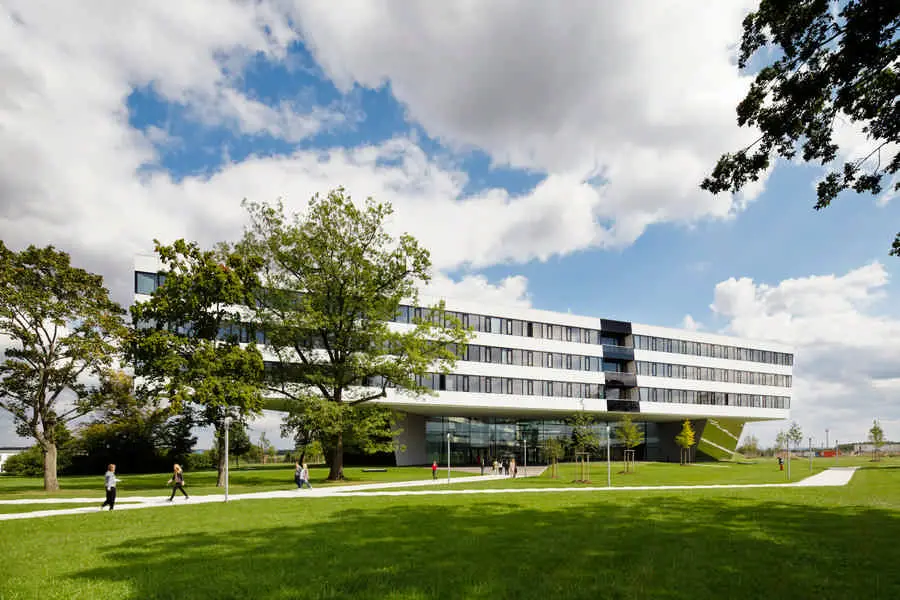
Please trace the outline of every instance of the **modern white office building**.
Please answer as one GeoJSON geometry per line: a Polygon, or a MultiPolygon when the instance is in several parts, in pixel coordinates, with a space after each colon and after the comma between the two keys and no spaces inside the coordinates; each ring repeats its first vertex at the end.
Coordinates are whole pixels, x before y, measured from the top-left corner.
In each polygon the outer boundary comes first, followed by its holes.
{"type": "MultiPolygon", "coordinates": [[[[613,457],[623,450],[615,440],[615,424],[628,414],[642,428],[646,442],[637,448],[637,459],[678,461],[679,450],[673,441],[686,418],[691,420],[697,435],[696,458],[728,459],[738,445],[745,422],[789,419],[793,357],[791,349],[781,344],[607,319],[520,308],[503,308],[447,298],[445,307],[476,333],[451,374],[432,374],[421,381],[434,395],[409,396],[388,388],[388,396],[380,401],[402,414],[396,461],[399,466],[446,461],[447,437],[450,433],[451,460],[456,464],[476,464],[479,460],[515,456],[521,464],[527,451],[528,464],[543,462],[541,441],[570,433],[563,420],[581,410],[598,417],[597,435],[605,440],[607,423],[612,424],[613,457]]],[[[135,300],[145,299],[159,283],[158,266],[153,257],[138,257],[135,272],[135,300]]],[[[406,328],[422,309],[404,305],[393,327],[406,328]]],[[[431,305],[436,299],[420,298],[420,305],[431,305]]]]}

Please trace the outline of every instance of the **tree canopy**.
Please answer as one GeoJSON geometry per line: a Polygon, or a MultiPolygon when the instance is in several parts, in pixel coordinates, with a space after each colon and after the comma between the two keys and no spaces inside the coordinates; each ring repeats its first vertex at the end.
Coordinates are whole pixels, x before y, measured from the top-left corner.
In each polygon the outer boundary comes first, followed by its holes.
{"type": "Polygon", "coordinates": [[[878,459],[878,453],[885,442],[883,429],[877,419],[873,421],[873,425],[868,434],[868,440],[873,446],[873,455],[877,461],[878,459]]]}
{"type": "MultiPolygon", "coordinates": [[[[140,393],[165,397],[176,410],[188,402],[198,407],[195,417],[198,424],[213,426],[218,434],[223,431],[225,417],[241,418],[258,413],[262,405],[263,359],[254,342],[253,325],[245,318],[257,283],[257,273],[260,263],[221,246],[214,250],[203,250],[195,243],[179,240],[167,247],[156,241],[156,251],[163,265],[165,280],[147,301],[135,303],[131,309],[133,325],[127,350],[139,382],[140,393]]],[[[224,436],[217,436],[219,477],[217,485],[224,485],[224,436]]]]}
{"type": "Polygon", "coordinates": [[[19,252],[10,251],[0,240],[0,335],[8,336],[12,341],[0,366],[0,407],[12,414],[18,435],[36,439],[44,457],[44,486],[46,490],[58,490],[57,469],[57,434],[60,425],[83,416],[92,410],[97,399],[86,379],[99,377],[112,365],[117,348],[116,341],[121,334],[123,309],[110,299],[101,277],[71,265],[69,255],[50,246],[43,248],[31,246],[19,252]]]}
{"type": "MultiPolygon", "coordinates": [[[[886,184],[891,194],[900,191],[900,41],[900,4],[894,0],[849,0],[836,4],[828,0],[761,0],[758,10],[745,17],[738,67],[746,70],[755,56],[768,60],[756,75],[746,96],[737,107],[738,125],[759,129],[760,135],[750,146],[721,156],[711,175],[702,182],[702,187],[712,192],[737,191],[766,171],[774,158],[796,159],[798,152],[804,162],[816,162],[826,167],[826,175],[817,187],[816,210],[826,207],[844,190],[880,195],[886,184]],[[841,156],[834,129],[842,122],[859,129],[870,143],[869,153],[862,156],[841,156]]],[[[900,256],[900,233],[896,235],[891,253],[900,256]]]]}
{"type": "Polygon", "coordinates": [[[318,432],[331,464],[330,479],[342,478],[344,443],[352,443],[364,451],[390,450],[396,421],[391,410],[371,401],[387,398],[389,389],[417,394],[431,393],[423,379],[435,372],[448,372],[470,335],[440,304],[429,308],[410,325],[393,326],[402,302],[418,305],[418,286],[430,281],[430,254],[409,234],[396,239],[384,230],[392,211],[391,205],[369,199],[359,208],[340,187],[323,196],[313,196],[305,213],[286,215],[282,204],[245,203],[252,221],[240,246],[245,255],[262,258],[262,285],[256,297],[255,319],[266,333],[267,349],[277,357],[277,366],[269,372],[269,389],[296,403],[309,431],[318,432]]]}

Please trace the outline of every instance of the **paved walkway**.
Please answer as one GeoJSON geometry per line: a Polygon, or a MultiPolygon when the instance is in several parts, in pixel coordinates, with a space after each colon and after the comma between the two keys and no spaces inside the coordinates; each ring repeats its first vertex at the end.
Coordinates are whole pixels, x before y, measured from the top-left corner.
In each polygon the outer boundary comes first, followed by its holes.
{"type": "MultiPolygon", "coordinates": [[[[606,492],[715,489],[739,489],[785,487],[837,487],[847,485],[857,467],[840,468],[832,468],[798,482],[790,483],[688,485],[601,487],[560,487],[477,489],[466,489],[412,490],[408,488],[417,488],[445,486],[449,483],[446,479],[397,482],[324,487],[312,489],[259,492],[236,494],[229,494],[229,502],[247,499],[294,498],[301,496],[314,497],[327,497],[445,495],[529,493],[606,492]]],[[[0,514],[0,521],[97,512],[100,498],[60,498],[56,499],[34,499],[0,500],[0,504],[90,503],[94,506],[65,509],[32,511],[23,513],[0,514]]],[[[128,510],[154,507],[223,502],[224,493],[186,498],[179,496],[173,503],[162,497],[129,497],[117,502],[117,510],[128,510]]],[[[457,477],[450,480],[451,484],[509,479],[507,477],[487,475],[468,477],[457,477]]],[[[542,474],[543,469],[529,470],[528,478],[542,474]]]]}

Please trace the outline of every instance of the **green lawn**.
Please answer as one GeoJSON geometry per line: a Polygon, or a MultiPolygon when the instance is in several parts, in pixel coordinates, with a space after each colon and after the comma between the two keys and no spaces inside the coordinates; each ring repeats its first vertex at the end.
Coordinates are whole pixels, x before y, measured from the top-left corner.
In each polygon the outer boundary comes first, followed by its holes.
{"type": "MultiPolygon", "coordinates": [[[[808,460],[793,460],[791,467],[791,479],[787,480],[787,471],[779,471],[776,460],[769,458],[738,462],[705,462],[682,466],[676,463],[638,462],[634,472],[623,473],[624,466],[622,462],[612,462],[611,467],[611,479],[613,487],[634,486],[738,484],[781,483],[801,480],[834,465],[833,459],[814,459],[811,472],[808,460]]],[[[520,478],[466,483],[465,487],[472,488],[567,487],[578,484],[574,482],[582,478],[580,465],[572,463],[560,463],[558,467],[558,478],[553,478],[550,467],[539,477],[520,478]]],[[[592,486],[606,487],[607,483],[607,466],[604,461],[590,463],[588,475],[592,486]]],[[[839,464],[845,466],[869,464],[868,460],[846,458],[839,464]]],[[[885,465],[892,459],[885,459],[885,465]]]]}
{"type": "MultiPolygon", "coordinates": [[[[102,499],[104,481],[102,473],[96,476],[65,476],[60,478],[61,491],[53,493],[44,492],[42,479],[0,476],[0,499],[35,498],[64,498],[95,496],[102,499]]],[[[295,488],[292,465],[258,465],[231,469],[229,491],[235,493],[289,489],[295,488]]],[[[393,467],[384,472],[363,472],[362,467],[348,467],[344,469],[345,481],[339,483],[327,482],[328,469],[324,467],[310,467],[310,477],[313,487],[322,486],[431,479],[431,468],[415,467],[393,467]]],[[[170,473],[139,475],[116,473],[123,480],[118,485],[118,497],[158,495],[162,496],[171,492],[166,485],[170,473]]],[[[216,471],[185,472],[185,477],[187,493],[197,495],[222,493],[223,489],[215,487],[216,471]]],[[[454,477],[466,474],[454,473],[454,477]]],[[[446,471],[441,475],[446,478],[446,471]]]]}
{"type": "Polygon", "coordinates": [[[0,598],[11,600],[30,598],[193,598],[383,598],[406,599],[439,598],[579,598],[756,599],[761,598],[900,599],[900,484],[898,464],[864,465],[848,487],[592,493],[319,498],[247,501],[68,516],[0,523],[0,598]]]}
{"type": "Polygon", "coordinates": [[[99,508],[100,502],[96,504],[74,503],[66,503],[35,504],[0,504],[0,514],[22,513],[49,510],[55,510],[77,508],[93,507],[95,510],[99,508]]]}

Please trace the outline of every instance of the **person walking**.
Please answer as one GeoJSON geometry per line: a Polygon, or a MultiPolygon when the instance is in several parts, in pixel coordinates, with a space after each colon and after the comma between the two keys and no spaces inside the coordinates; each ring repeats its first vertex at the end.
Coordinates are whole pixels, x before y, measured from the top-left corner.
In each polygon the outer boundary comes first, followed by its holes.
{"type": "Polygon", "coordinates": [[[313,489],[309,480],[309,470],[307,464],[304,463],[301,468],[300,475],[300,483],[299,488],[301,489],[305,484],[309,489],[313,489]]]}
{"type": "Polygon", "coordinates": [[[294,480],[296,485],[298,489],[302,488],[302,468],[298,460],[295,464],[294,480]]]}
{"type": "Polygon", "coordinates": [[[116,498],[116,484],[120,481],[115,475],[115,464],[109,464],[107,472],[105,474],[105,481],[106,497],[105,501],[101,506],[101,510],[108,505],[110,511],[113,510],[116,498]]]}
{"type": "Polygon", "coordinates": [[[516,462],[514,457],[510,462],[509,471],[510,469],[510,475],[514,478],[516,477],[517,471],[516,462]]]}
{"type": "Polygon", "coordinates": [[[436,461],[433,461],[432,467],[431,468],[432,470],[433,480],[437,480],[437,474],[438,466],[436,461]]]}
{"type": "Polygon", "coordinates": [[[173,484],[173,487],[171,495],[168,501],[173,501],[176,491],[180,490],[187,500],[189,497],[184,488],[183,470],[179,464],[175,464],[173,470],[173,476],[166,484],[173,484]]]}

